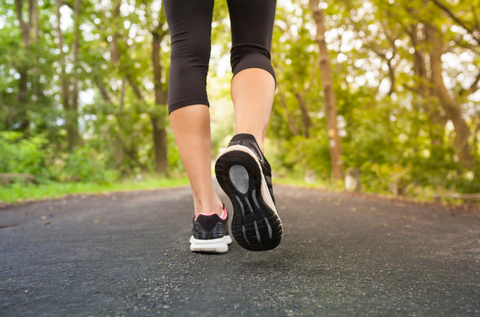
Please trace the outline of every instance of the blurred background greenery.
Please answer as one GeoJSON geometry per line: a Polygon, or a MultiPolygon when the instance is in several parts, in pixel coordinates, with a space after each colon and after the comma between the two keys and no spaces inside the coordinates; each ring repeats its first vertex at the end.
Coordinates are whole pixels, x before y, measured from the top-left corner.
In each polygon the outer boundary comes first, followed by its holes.
{"type": "MultiPolygon", "coordinates": [[[[350,1],[344,0],[316,2],[304,0],[278,0],[271,59],[277,75],[277,91],[267,139],[266,153],[274,168],[274,179],[284,183],[309,183],[315,186],[343,186],[332,180],[330,145],[320,67],[321,55],[317,41],[325,38],[332,70],[337,113],[335,122],[341,141],[342,170],[351,167],[360,169],[363,192],[386,193],[427,199],[435,194],[480,192],[480,1],[427,0],[423,1],[391,0],[350,1]],[[317,34],[317,23],[312,14],[312,2],[325,16],[325,34],[317,34]]],[[[163,185],[187,183],[168,118],[166,104],[170,50],[170,39],[161,0],[0,0],[0,173],[21,173],[35,176],[32,185],[14,178],[0,186],[0,200],[11,201],[29,197],[27,192],[17,194],[23,188],[62,187],[67,194],[69,185],[77,183],[106,186],[127,181],[129,189],[147,179],[183,180],[163,185]]],[[[234,133],[233,107],[229,93],[231,70],[229,63],[230,25],[226,1],[216,0],[212,25],[212,52],[208,84],[212,115],[213,161],[234,133]]]]}

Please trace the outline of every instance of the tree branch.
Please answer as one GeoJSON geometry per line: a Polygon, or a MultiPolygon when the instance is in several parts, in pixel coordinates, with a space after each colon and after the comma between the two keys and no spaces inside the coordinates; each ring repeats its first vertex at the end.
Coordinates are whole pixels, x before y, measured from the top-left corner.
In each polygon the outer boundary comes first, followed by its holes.
{"type": "Polygon", "coordinates": [[[25,22],[23,18],[22,11],[23,6],[22,1],[23,0],[15,0],[15,5],[18,21],[19,19],[21,29],[22,29],[23,32],[25,28],[25,22]]]}
{"type": "Polygon", "coordinates": [[[452,40],[454,41],[456,46],[459,47],[469,50],[476,54],[478,53],[480,47],[476,45],[471,44],[464,40],[462,36],[457,37],[459,38],[452,40]]]}
{"type": "Polygon", "coordinates": [[[469,27],[462,21],[456,16],[453,13],[453,12],[438,0],[431,0],[434,4],[442,10],[449,16],[458,24],[467,31],[469,32],[472,37],[479,45],[480,43],[480,38],[479,38],[474,34],[474,30],[469,27]]]}
{"type": "Polygon", "coordinates": [[[475,25],[477,29],[480,29],[480,24],[477,13],[476,12],[475,6],[473,4],[472,7],[472,11],[475,21],[475,25]]]}
{"type": "Polygon", "coordinates": [[[126,72],[126,77],[135,94],[137,98],[143,102],[145,102],[145,100],[138,86],[135,82],[130,72],[126,72]]]}
{"type": "MultiPolygon", "coordinates": [[[[23,18],[23,13],[22,15],[23,7],[23,0],[15,0],[15,4],[17,16],[20,23],[20,28],[22,31],[22,40],[25,47],[28,47],[29,43],[30,36],[31,18],[27,23],[23,18]]],[[[30,14],[32,7],[31,9],[31,5],[28,9],[29,11],[29,15],[32,15],[30,14]]]]}
{"type": "Polygon", "coordinates": [[[122,85],[120,97],[119,103],[120,105],[120,112],[123,112],[124,106],[124,101],[126,85],[126,79],[125,75],[122,79],[122,85]]]}
{"type": "Polygon", "coordinates": [[[422,93],[419,89],[408,85],[404,83],[401,85],[406,89],[415,93],[415,94],[422,95],[422,93]]]}
{"type": "Polygon", "coordinates": [[[94,81],[97,86],[98,87],[102,97],[104,100],[105,101],[109,103],[112,103],[112,101],[105,88],[98,77],[99,76],[95,74],[93,77],[94,77],[94,81]]]}
{"type": "Polygon", "coordinates": [[[142,163],[139,160],[136,156],[134,152],[130,150],[119,136],[117,134],[117,140],[120,144],[123,150],[143,171],[148,171],[148,167],[146,166],[142,163]]]}
{"type": "Polygon", "coordinates": [[[479,72],[476,77],[474,81],[470,87],[465,91],[467,91],[467,95],[470,95],[474,93],[479,89],[480,89],[480,86],[478,85],[480,81],[480,70],[479,68],[479,72]]]}

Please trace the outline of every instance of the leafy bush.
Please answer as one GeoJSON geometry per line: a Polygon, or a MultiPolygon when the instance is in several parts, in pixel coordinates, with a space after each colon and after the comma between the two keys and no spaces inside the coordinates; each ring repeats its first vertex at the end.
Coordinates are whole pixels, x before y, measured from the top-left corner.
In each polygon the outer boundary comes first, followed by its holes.
{"type": "Polygon", "coordinates": [[[61,172],[61,179],[69,181],[96,182],[106,182],[105,167],[105,163],[102,155],[95,152],[95,150],[87,146],[77,147],[75,151],[67,156],[64,167],[61,172]]]}
{"type": "Polygon", "coordinates": [[[52,174],[47,165],[48,151],[43,148],[48,144],[48,140],[40,136],[32,137],[28,139],[24,138],[23,134],[19,132],[0,132],[0,173],[22,173],[31,174],[35,176],[37,180],[41,180],[51,178],[52,174]]]}
{"type": "Polygon", "coordinates": [[[87,145],[78,147],[75,151],[68,155],[55,153],[52,148],[48,147],[49,143],[48,140],[40,136],[25,138],[23,134],[19,132],[0,132],[0,173],[14,173],[31,174],[34,176],[37,183],[43,183],[51,181],[71,181],[94,182],[103,182],[118,179],[118,172],[111,170],[106,170],[103,156],[87,145]]]}

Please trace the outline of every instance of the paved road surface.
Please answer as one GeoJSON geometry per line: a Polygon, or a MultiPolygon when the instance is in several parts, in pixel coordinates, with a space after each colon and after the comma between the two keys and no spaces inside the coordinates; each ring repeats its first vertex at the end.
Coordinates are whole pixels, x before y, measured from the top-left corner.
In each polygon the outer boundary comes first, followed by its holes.
{"type": "Polygon", "coordinates": [[[20,224],[0,229],[0,316],[346,316],[480,316],[480,214],[471,213],[452,216],[450,211],[437,207],[427,207],[378,201],[316,191],[277,186],[275,190],[280,214],[284,224],[284,239],[277,250],[257,253],[246,251],[234,243],[225,255],[193,254],[188,250],[193,206],[189,188],[123,193],[107,196],[75,198],[60,201],[44,202],[16,208],[0,210],[0,225],[20,224]]]}

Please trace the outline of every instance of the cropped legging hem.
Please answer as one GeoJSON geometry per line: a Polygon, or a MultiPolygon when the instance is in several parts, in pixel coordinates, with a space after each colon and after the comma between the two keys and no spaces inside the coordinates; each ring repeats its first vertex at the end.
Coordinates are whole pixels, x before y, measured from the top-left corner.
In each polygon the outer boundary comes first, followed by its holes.
{"type": "Polygon", "coordinates": [[[233,72],[232,80],[237,74],[243,70],[251,68],[257,68],[262,69],[270,73],[273,77],[275,84],[276,88],[276,78],[274,70],[270,63],[270,59],[264,55],[259,53],[253,53],[255,54],[250,54],[244,57],[238,65],[233,72]]]}
{"type": "Polygon", "coordinates": [[[208,99],[204,98],[191,98],[189,99],[184,99],[168,105],[168,110],[169,114],[173,111],[183,107],[200,104],[203,105],[207,105],[205,106],[210,107],[208,99]]]}

